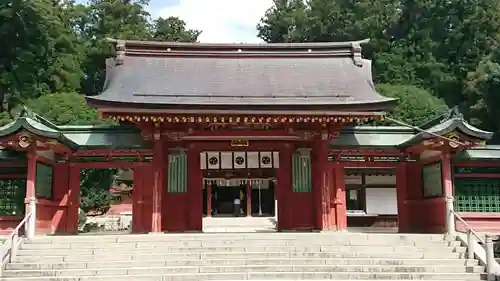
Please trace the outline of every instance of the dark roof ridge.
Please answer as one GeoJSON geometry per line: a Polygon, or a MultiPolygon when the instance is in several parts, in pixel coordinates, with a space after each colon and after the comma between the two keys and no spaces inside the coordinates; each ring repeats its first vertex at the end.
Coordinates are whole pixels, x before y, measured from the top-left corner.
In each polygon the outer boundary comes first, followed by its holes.
{"type": "Polygon", "coordinates": [[[188,42],[143,41],[139,40],[126,40],[107,38],[110,43],[129,45],[129,46],[146,47],[167,47],[185,48],[208,49],[218,49],[235,48],[239,47],[241,48],[265,50],[282,49],[322,49],[357,48],[362,44],[368,43],[371,39],[366,39],[353,41],[335,42],[317,42],[295,43],[210,43],[188,42]]]}
{"type": "Polygon", "coordinates": [[[116,65],[120,65],[124,63],[126,56],[151,56],[160,57],[164,56],[175,57],[218,57],[241,58],[262,58],[285,57],[295,58],[308,57],[351,57],[355,65],[360,67],[364,66],[361,52],[362,50],[361,45],[369,42],[369,39],[355,41],[337,42],[295,43],[267,43],[257,44],[235,43],[230,44],[212,43],[159,42],[153,41],[123,40],[107,38],[109,42],[114,43],[117,51],[115,60],[116,65]]]}

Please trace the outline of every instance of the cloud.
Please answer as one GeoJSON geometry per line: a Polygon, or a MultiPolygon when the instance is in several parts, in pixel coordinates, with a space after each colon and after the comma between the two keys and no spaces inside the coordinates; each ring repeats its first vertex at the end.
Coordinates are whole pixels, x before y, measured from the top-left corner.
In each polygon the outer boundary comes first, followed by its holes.
{"type": "Polygon", "coordinates": [[[256,37],[257,33],[256,26],[266,10],[272,6],[274,0],[181,0],[176,3],[177,5],[166,6],[158,10],[154,7],[151,12],[153,16],[159,16],[163,17],[176,16],[187,22],[188,27],[194,29],[198,29],[203,31],[199,38],[200,42],[229,43],[249,43],[262,42],[256,37]]]}

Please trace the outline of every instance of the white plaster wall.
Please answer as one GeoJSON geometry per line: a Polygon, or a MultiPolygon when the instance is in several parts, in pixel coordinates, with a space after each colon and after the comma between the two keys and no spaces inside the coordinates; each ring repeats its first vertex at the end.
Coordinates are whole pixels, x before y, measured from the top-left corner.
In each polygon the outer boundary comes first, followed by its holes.
{"type": "Polygon", "coordinates": [[[396,187],[392,188],[365,188],[366,200],[366,213],[373,215],[397,215],[397,198],[396,187]]]}

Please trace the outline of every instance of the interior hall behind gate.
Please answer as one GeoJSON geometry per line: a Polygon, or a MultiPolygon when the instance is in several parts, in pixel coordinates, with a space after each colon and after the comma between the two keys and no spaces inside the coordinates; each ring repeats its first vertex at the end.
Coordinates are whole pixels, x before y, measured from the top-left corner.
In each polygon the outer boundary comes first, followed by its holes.
{"type": "Polygon", "coordinates": [[[203,172],[203,212],[204,216],[213,217],[265,216],[272,217],[275,215],[275,201],[276,169],[279,168],[279,153],[274,151],[228,151],[222,152],[202,152],[200,165],[203,172]],[[239,203],[237,207],[235,203],[235,200],[239,203]]]}

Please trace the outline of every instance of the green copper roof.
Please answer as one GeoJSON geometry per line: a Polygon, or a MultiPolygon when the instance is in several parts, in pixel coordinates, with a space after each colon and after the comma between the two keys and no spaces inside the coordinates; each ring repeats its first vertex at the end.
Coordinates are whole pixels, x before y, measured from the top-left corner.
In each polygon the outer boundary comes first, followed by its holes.
{"type": "Polygon", "coordinates": [[[123,149],[151,148],[150,142],[145,141],[136,127],[128,125],[100,126],[58,126],[47,120],[25,107],[24,106],[14,121],[4,126],[0,127],[0,137],[11,135],[23,130],[36,135],[56,140],[64,144],[73,149],[93,149],[100,148],[123,149]]]}
{"type": "Polygon", "coordinates": [[[79,147],[87,149],[105,148],[116,149],[130,149],[151,148],[151,144],[142,138],[140,131],[136,127],[127,125],[110,125],[106,126],[61,126],[59,127],[65,136],[75,142],[79,147]]]}
{"type": "Polygon", "coordinates": [[[351,127],[346,127],[341,130],[338,138],[330,142],[330,147],[393,147],[395,148],[402,143],[410,139],[415,135],[415,131],[411,128],[396,126],[355,126],[351,127]]]}
{"type": "Polygon", "coordinates": [[[17,117],[10,123],[1,127],[0,128],[0,137],[8,136],[9,135],[14,134],[21,130],[25,130],[30,133],[48,138],[57,140],[63,143],[72,148],[76,148],[76,144],[73,141],[69,139],[59,130],[57,126],[35,113],[25,107],[23,107],[17,117]]]}
{"type": "Polygon", "coordinates": [[[459,131],[464,134],[477,139],[484,140],[489,140],[493,136],[493,132],[485,131],[475,127],[466,122],[462,114],[458,111],[458,107],[453,108],[447,115],[443,115],[430,122],[426,124],[421,127],[425,132],[420,132],[415,135],[410,139],[400,144],[400,147],[404,147],[412,145],[424,140],[433,138],[437,137],[434,135],[445,135],[454,131],[459,131]]]}
{"type": "Polygon", "coordinates": [[[487,145],[487,146],[471,148],[464,151],[458,153],[455,157],[455,159],[460,160],[494,160],[498,161],[500,158],[500,145],[487,145]]]}

